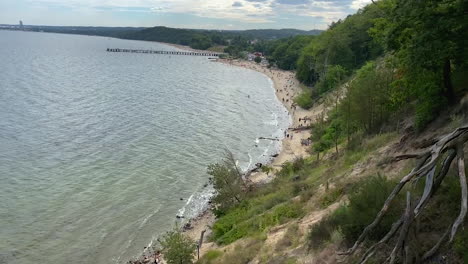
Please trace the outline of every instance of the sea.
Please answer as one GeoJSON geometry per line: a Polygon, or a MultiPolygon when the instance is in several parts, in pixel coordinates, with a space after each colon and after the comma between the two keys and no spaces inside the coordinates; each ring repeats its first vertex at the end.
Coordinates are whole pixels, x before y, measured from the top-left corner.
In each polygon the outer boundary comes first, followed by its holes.
{"type": "Polygon", "coordinates": [[[260,137],[281,138],[291,121],[287,111],[275,96],[272,80],[258,72],[213,61],[206,57],[106,52],[107,48],[178,50],[174,47],[154,42],[134,41],[104,37],[0,30],[0,264],[75,263],[123,263],[142,254],[145,247],[156,245],[158,238],[178,223],[197,215],[206,208],[213,191],[208,182],[207,165],[220,161],[227,150],[233,153],[240,167],[245,171],[252,168],[256,162],[268,162],[281,148],[281,141],[261,140],[260,137]]]}

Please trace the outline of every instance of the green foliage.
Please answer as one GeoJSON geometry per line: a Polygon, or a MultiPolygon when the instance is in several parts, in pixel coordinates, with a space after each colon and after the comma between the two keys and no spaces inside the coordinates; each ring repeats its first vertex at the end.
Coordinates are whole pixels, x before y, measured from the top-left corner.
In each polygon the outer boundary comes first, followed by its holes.
{"type": "MultiPolygon", "coordinates": [[[[309,247],[315,249],[320,247],[331,238],[332,233],[338,229],[343,235],[345,240],[350,243],[354,242],[358,237],[366,226],[371,223],[382,207],[388,196],[395,186],[395,182],[388,180],[381,176],[374,176],[357,185],[358,189],[353,192],[349,195],[349,203],[339,208],[331,215],[320,222],[312,226],[308,236],[309,243],[309,247]]],[[[393,223],[401,213],[403,209],[403,201],[399,196],[390,207],[389,211],[380,224],[373,231],[368,238],[372,240],[379,240],[387,233],[393,223]]]]}
{"type": "MultiPolygon", "coordinates": [[[[234,31],[205,30],[185,29],[181,29],[158,26],[159,27],[132,29],[134,28],[104,28],[103,30],[89,29],[84,30],[81,34],[106,35],[130,39],[153,41],[157,41],[182,45],[186,45],[196,49],[207,49],[213,46],[224,46],[229,45],[226,51],[232,56],[236,56],[243,51],[254,51],[254,46],[251,43],[252,40],[261,40],[255,48],[262,48],[265,41],[272,40],[278,38],[285,38],[298,35],[314,35],[320,33],[317,31],[304,31],[292,29],[270,30],[256,30],[234,31]],[[87,31],[93,31],[91,34],[87,31]]],[[[82,30],[73,29],[68,32],[73,33],[82,32],[82,30]]]]}
{"type": "Polygon", "coordinates": [[[173,230],[168,232],[162,237],[161,241],[161,245],[163,249],[164,258],[168,264],[184,264],[193,263],[194,254],[197,247],[196,243],[182,233],[182,231],[177,227],[173,230]]]}
{"type": "Polygon", "coordinates": [[[343,81],[346,76],[346,71],[342,66],[338,65],[332,65],[334,66],[329,66],[325,73],[321,78],[317,84],[316,83],[315,87],[317,90],[319,95],[327,92],[338,87],[343,81]]]}
{"type": "Polygon", "coordinates": [[[320,205],[322,208],[326,208],[335,202],[342,196],[344,192],[343,188],[341,188],[337,187],[330,190],[326,191],[325,195],[321,198],[320,205]]]}
{"type": "Polygon", "coordinates": [[[283,39],[273,42],[269,46],[267,53],[271,55],[267,58],[277,64],[278,68],[286,70],[294,70],[296,67],[297,61],[303,48],[313,40],[314,36],[296,36],[296,37],[287,39],[283,39]]]}
{"type": "MultiPolygon", "coordinates": [[[[366,226],[370,224],[382,207],[388,196],[393,189],[396,183],[385,178],[379,175],[379,176],[369,178],[359,185],[358,190],[349,195],[349,204],[338,211],[334,215],[338,222],[339,227],[344,236],[347,241],[355,241],[366,226]]],[[[391,227],[392,223],[397,219],[403,209],[403,204],[400,196],[391,206],[386,216],[382,221],[379,226],[374,229],[369,238],[373,240],[377,240],[383,237],[391,227]]]]}
{"type": "Polygon", "coordinates": [[[312,107],[313,105],[312,94],[312,90],[307,88],[305,88],[299,95],[294,98],[294,102],[299,106],[304,109],[308,109],[312,107]]]}
{"type": "Polygon", "coordinates": [[[369,62],[357,71],[355,79],[350,83],[347,96],[340,105],[339,110],[342,116],[346,117],[346,122],[350,122],[351,126],[355,126],[369,133],[374,133],[379,131],[383,124],[388,121],[399,107],[392,99],[398,93],[399,89],[391,85],[394,80],[393,68],[388,63],[384,62],[379,63],[373,62],[369,62]]]}
{"type": "Polygon", "coordinates": [[[246,242],[236,246],[233,251],[225,255],[218,263],[227,264],[243,264],[250,263],[255,257],[258,253],[263,244],[263,241],[258,239],[250,239],[246,241],[246,242]]]}
{"type": "MultiPolygon", "coordinates": [[[[309,249],[317,250],[323,247],[331,238],[332,233],[337,229],[337,224],[334,217],[328,216],[317,223],[311,226],[309,232],[307,236],[307,245],[309,249]]],[[[341,208],[337,209],[340,210],[341,208]]]]}
{"type": "MultiPolygon", "coordinates": [[[[376,6],[368,5],[357,13],[347,17],[344,21],[340,21],[333,23],[328,30],[315,38],[309,45],[305,47],[298,61],[297,67],[297,78],[304,83],[312,85],[327,74],[329,67],[332,65],[340,66],[347,71],[353,70],[359,67],[365,62],[375,58],[382,53],[382,48],[375,42],[372,39],[367,31],[374,26],[374,19],[380,16],[380,11],[376,6]]],[[[326,90],[330,87],[324,84],[325,88],[321,88],[326,90]]]]}
{"type": "Polygon", "coordinates": [[[466,223],[464,228],[460,228],[459,232],[456,237],[454,243],[454,249],[455,251],[460,257],[463,261],[463,263],[468,263],[468,230],[466,227],[466,223]]]}
{"type": "Polygon", "coordinates": [[[217,261],[223,254],[224,253],[218,250],[208,250],[202,257],[202,258],[195,263],[200,264],[212,264],[216,263],[216,259],[217,261]]]}
{"type": "Polygon", "coordinates": [[[261,57],[257,56],[257,58],[256,56],[254,60],[257,64],[260,63],[262,61],[261,57]]]}
{"type": "Polygon", "coordinates": [[[226,152],[224,159],[219,163],[208,165],[208,174],[213,176],[212,181],[216,193],[213,199],[214,203],[218,206],[215,212],[218,216],[223,214],[228,209],[240,203],[243,199],[245,194],[244,190],[245,186],[242,173],[238,167],[232,153],[226,152]]]}
{"type": "Polygon", "coordinates": [[[229,213],[220,218],[213,226],[213,237],[219,244],[229,244],[241,238],[254,235],[264,231],[273,226],[284,223],[288,220],[301,217],[304,213],[301,204],[297,203],[284,203],[273,207],[272,209],[265,211],[262,215],[255,211],[255,209],[259,210],[261,208],[249,207],[241,207],[230,210],[229,213]]]}
{"type": "Polygon", "coordinates": [[[411,93],[413,99],[417,101],[416,112],[416,123],[418,128],[422,128],[429,122],[433,120],[446,104],[455,102],[455,92],[452,83],[452,75],[453,69],[462,68],[466,65],[468,54],[463,51],[465,46],[463,39],[468,26],[467,20],[463,19],[466,6],[463,1],[455,0],[448,0],[444,1],[432,0],[421,2],[417,0],[389,0],[379,1],[379,5],[384,11],[382,17],[377,20],[374,27],[370,31],[376,40],[385,45],[386,50],[395,54],[398,59],[398,66],[401,70],[401,81],[411,93]]]}
{"type": "Polygon", "coordinates": [[[272,170],[273,172],[273,167],[265,165],[261,167],[261,171],[264,173],[268,175],[272,170]]]}

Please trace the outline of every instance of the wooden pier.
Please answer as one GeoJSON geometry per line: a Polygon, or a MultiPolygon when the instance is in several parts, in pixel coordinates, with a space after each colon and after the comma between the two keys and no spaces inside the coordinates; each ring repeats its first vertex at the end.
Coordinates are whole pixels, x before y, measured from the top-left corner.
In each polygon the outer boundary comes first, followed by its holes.
{"type": "Polygon", "coordinates": [[[130,49],[110,48],[107,48],[107,52],[119,52],[134,53],[155,54],[175,55],[196,56],[218,57],[223,53],[207,52],[202,52],[182,51],[174,51],[154,50],[130,49]]]}

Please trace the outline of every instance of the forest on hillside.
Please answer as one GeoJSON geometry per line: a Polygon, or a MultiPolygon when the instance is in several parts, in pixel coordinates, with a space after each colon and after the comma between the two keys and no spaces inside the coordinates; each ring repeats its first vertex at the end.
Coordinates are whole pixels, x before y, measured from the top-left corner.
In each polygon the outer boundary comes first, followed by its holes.
{"type": "Polygon", "coordinates": [[[121,34],[119,37],[129,39],[164,42],[189,46],[192,48],[205,50],[214,46],[230,46],[240,51],[246,50],[250,47],[252,47],[251,43],[259,41],[267,42],[272,40],[285,38],[300,35],[316,35],[320,33],[320,30],[314,30],[308,31],[293,29],[268,29],[246,30],[208,30],[186,29],[180,29],[159,26],[121,34]]]}

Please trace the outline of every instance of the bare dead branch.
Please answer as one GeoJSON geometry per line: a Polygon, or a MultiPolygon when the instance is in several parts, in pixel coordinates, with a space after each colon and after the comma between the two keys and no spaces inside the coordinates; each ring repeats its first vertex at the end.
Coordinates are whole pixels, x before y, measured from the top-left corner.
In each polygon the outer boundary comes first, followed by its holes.
{"type": "Polygon", "coordinates": [[[401,217],[399,220],[394,223],[393,224],[391,229],[380,241],[369,248],[364,254],[359,262],[359,264],[361,264],[366,263],[369,258],[372,257],[378,247],[388,242],[394,235],[398,230],[402,224],[404,220],[404,217],[401,217]]]}
{"type": "Polygon", "coordinates": [[[423,262],[427,260],[435,254],[439,249],[442,244],[447,238],[450,231],[450,226],[443,235],[435,245],[427,252],[423,255],[422,260],[423,262]]]}
{"type": "Polygon", "coordinates": [[[406,200],[406,206],[403,225],[400,231],[400,234],[395,246],[390,256],[390,264],[394,264],[396,260],[397,254],[402,251],[404,243],[407,238],[408,234],[408,231],[413,219],[413,212],[411,204],[411,194],[408,190],[406,200]]]}
{"type": "MultiPolygon", "coordinates": [[[[411,194],[407,192],[407,204],[404,216],[394,224],[386,236],[367,250],[362,257],[359,263],[364,263],[374,254],[376,249],[384,243],[388,242],[400,228],[400,234],[396,244],[391,254],[387,260],[391,263],[395,262],[397,254],[405,249],[407,258],[406,262],[412,262],[410,248],[408,244],[410,230],[413,220],[419,216],[429,201],[437,191],[446,175],[455,156],[458,156],[458,166],[460,181],[462,188],[461,210],[460,214],[452,226],[450,234],[450,242],[452,241],[460,225],[463,221],[467,213],[468,187],[466,181],[465,169],[463,155],[463,145],[468,139],[468,125],[465,125],[438,139],[433,146],[426,152],[415,154],[407,154],[398,156],[393,159],[397,161],[410,158],[418,158],[420,159],[416,167],[408,174],[402,178],[388,197],[374,221],[365,228],[352,247],[347,251],[338,254],[353,254],[366,238],[371,231],[379,224],[389,209],[392,202],[408,182],[426,176],[426,181],[424,191],[415,208],[411,206],[411,194]],[[435,176],[436,169],[445,152],[449,153],[442,162],[440,172],[435,176]]],[[[443,236],[436,245],[423,256],[423,260],[435,253],[444,241],[443,236]]],[[[449,235],[446,231],[445,237],[449,235]]],[[[415,259],[419,259],[418,254],[415,259]]]]}
{"type": "Polygon", "coordinates": [[[468,194],[466,178],[465,171],[464,157],[463,148],[464,144],[461,144],[457,146],[458,166],[458,171],[460,182],[462,198],[461,199],[461,208],[460,213],[453,225],[452,228],[450,236],[449,243],[453,242],[453,240],[456,234],[457,230],[461,223],[463,223],[465,217],[467,212],[467,198],[468,194]]]}
{"type": "Polygon", "coordinates": [[[396,156],[391,159],[391,162],[397,162],[403,160],[417,158],[422,158],[430,154],[430,152],[425,152],[421,153],[416,153],[404,154],[396,156]]]}

